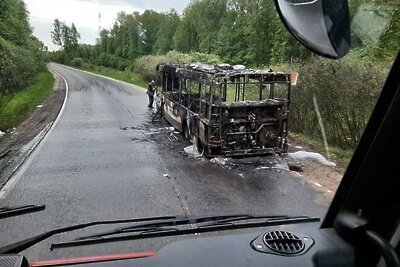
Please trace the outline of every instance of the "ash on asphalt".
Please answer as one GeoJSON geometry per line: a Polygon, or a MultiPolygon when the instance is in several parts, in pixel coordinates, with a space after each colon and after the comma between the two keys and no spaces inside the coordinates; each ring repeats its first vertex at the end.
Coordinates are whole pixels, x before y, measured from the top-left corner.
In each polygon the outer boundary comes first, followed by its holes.
{"type": "Polygon", "coordinates": [[[160,151],[159,152],[175,159],[186,159],[197,160],[199,164],[210,162],[230,172],[243,178],[248,177],[252,177],[256,174],[261,174],[267,172],[278,172],[278,173],[295,171],[300,172],[302,171],[301,163],[288,157],[287,154],[279,155],[270,155],[253,157],[233,158],[217,157],[209,159],[203,156],[194,158],[192,156],[185,152],[185,148],[193,144],[188,140],[184,139],[183,135],[171,126],[165,119],[158,117],[154,120],[155,111],[149,113],[146,122],[138,126],[121,126],[120,130],[134,130],[139,131],[146,137],[140,138],[133,137],[130,141],[145,142],[155,142],[159,145],[160,151]]]}

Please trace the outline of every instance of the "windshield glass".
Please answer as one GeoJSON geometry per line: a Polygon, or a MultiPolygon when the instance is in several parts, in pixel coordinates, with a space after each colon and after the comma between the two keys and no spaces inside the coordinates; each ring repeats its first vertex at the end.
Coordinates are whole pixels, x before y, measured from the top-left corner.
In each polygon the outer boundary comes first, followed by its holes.
{"type": "MultiPolygon", "coordinates": [[[[95,221],[174,215],[202,215],[237,214],[307,216],[323,217],[364,130],[398,50],[400,37],[400,2],[395,0],[369,1],[349,0],[352,48],[347,56],[339,60],[321,58],[300,45],[287,31],[280,20],[272,0],[176,0],[172,1],[78,0],[0,0],[0,208],[33,205],[46,205],[33,213],[12,215],[0,220],[2,246],[57,228],[95,221]]],[[[128,251],[155,250],[169,243],[186,237],[172,235],[167,237],[49,250],[50,244],[115,229],[117,225],[102,225],[55,236],[22,252],[32,259],[119,253],[128,251]]],[[[201,233],[198,237],[217,233],[201,233]]]]}

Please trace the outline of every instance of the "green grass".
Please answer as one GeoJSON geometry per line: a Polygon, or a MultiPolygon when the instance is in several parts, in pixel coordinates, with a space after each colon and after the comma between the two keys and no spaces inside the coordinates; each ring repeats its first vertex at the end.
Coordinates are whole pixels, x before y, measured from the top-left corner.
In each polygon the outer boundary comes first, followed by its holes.
{"type": "MultiPolygon", "coordinates": [[[[302,134],[296,133],[291,132],[290,134],[289,132],[289,138],[290,138],[296,142],[301,143],[307,144],[308,145],[314,150],[322,154],[326,157],[326,151],[323,142],[318,140],[312,139],[302,134]]],[[[329,151],[333,160],[340,166],[343,167],[347,167],[348,164],[352,156],[354,151],[350,149],[344,149],[336,147],[329,146],[329,151]]]]}
{"type": "Polygon", "coordinates": [[[99,66],[87,63],[84,63],[79,69],[91,72],[105,76],[109,77],[126,82],[139,86],[146,88],[148,83],[146,81],[142,80],[140,76],[130,71],[120,71],[112,68],[102,67],[104,66],[99,66]]]}
{"type": "Polygon", "coordinates": [[[0,109],[0,130],[4,131],[11,128],[15,127],[25,119],[29,113],[47,97],[52,91],[54,83],[54,77],[49,71],[45,71],[38,74],[35,79],[32,85],[25,89],[19,92],[12,96],[2,96],[3,99],[7,99],[7,103],[3,105],[0,109]]]}

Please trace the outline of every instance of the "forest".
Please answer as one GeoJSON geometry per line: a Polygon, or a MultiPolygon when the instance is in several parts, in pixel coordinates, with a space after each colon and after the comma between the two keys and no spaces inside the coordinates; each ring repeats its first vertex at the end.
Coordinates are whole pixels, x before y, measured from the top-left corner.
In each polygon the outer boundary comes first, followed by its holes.
{"type": "MultiPolygon", "coordinates": [[[[196,52],[206,54],[217,55],[222,62],[260,67],[309,59],[313,56],[308,50],[299,45],[283,26],[276,11],[273,0],[192,0],[180,15],[173,9],[168,12],[158,12],[151,10],[146,10],[142,13],[136,12],[128,15],[121,10],[112,28],[101,30],[96,45],[80,45],[75,50],[75,56],[98,64],[123,70],[127,68],[133,68],[135,59],[145,55],[163,55],[171,51],[186,53],[196,52]]],[[[387,30],[380,38],[380,43],[372,48],[368,48],[368,40],[354,29],[352,35],[352,48],[360,52],[359,57],[382,60],[392,57],[397,48],[397,43],[399,39],[399,19],[389,19],[390,24],[386,26],[387,30]]],[[[396,0],[383,1],[385,6],[375,8],[373,12],[380,12],[379,16],[399,18],[399,4],[396,0]]],[[[362,0],[350,0],[350,9],[359,11],[360,7],[369,8],[362,0]]],[[[376,31],[380,30],[377,25],[370,26],[377,27],[376,31]]],[[[64,60],[71,60],[71,56],[64,60]]]]}
{"type": "Polygon", "coordinates": [[[0,3],[0,108],[5,101],[4,96],[14,93],[32,83],[35,76],[39,71],[44,69],[43,57],[42,53],[44,46],[42,42],[32,35],[32,30],[28,20],[28,12],[26,6],[23,1],[9,0],[1,0],[0,3]]]}
{"type": "Polygon", "coordinates": [[[27,115],[51,93],[54,79],[51,73],[47,71],[44,62],[44,52],[46,49],[43,43],[32,34],[32,29],[29,23],[29,13],[24,2],[20,0],[1,0],[0,3],[0,137],[3,131],[10,131],[25,119],[27,115]]]}

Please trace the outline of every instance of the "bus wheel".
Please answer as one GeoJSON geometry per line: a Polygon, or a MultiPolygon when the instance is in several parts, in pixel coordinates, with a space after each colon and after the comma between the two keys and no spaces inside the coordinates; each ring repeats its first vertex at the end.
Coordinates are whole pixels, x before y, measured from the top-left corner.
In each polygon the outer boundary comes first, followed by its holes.
{"type": "Polygon", "coordinates": [[[196,140],[195,144],[197,149],[200,154],[200,155],[204,155],[205,154],[205,150],[204,146],[201,141],[199,137],[195,137],[197,138],[194,140],[196,140]]]}
{"type": "Polygon", "coordinates": [[[187,140],[190,139],[190,136],[187,124],[186,123],[185,121],[182,125],[183,129],[184,138],[187,140]]]}

